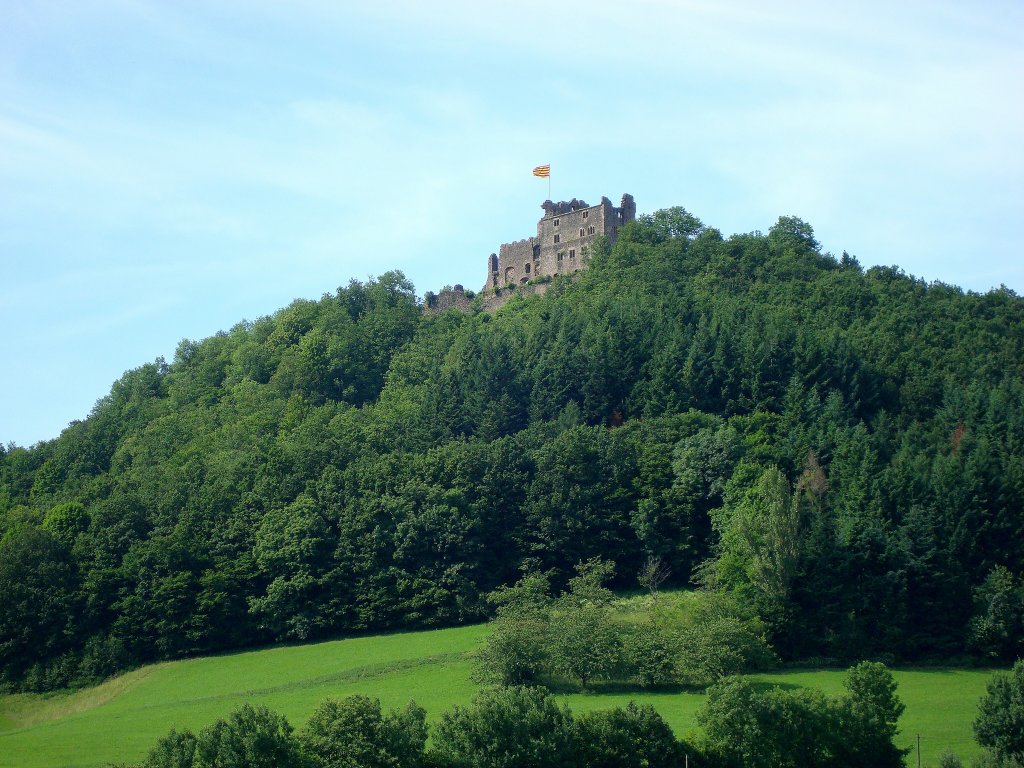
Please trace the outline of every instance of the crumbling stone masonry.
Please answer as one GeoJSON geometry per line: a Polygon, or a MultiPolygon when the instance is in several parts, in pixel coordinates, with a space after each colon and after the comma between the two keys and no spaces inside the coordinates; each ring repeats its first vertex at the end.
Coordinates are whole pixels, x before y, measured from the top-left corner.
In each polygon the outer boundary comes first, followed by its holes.
{"type": "Polygon", "coordinates": [[[467,293],[461,283],[450,287],[448,285],[436,294],[429,292],[424,296],[424,310],[429,313],[440,313],[452,308],[467,312],[471,308],[473,296],[472,292],[467,293]]]}
{"type": "Polygon", "coordinates": [[[584,268],[584,256],[596,237],[602,235],[614,242],[621,226],[635,219],[636,207],[632,194],[623,194],[620,207],[614,207],[608,197],[602,197],[600,204],[591,207],[581,200],[554,203],[548,199],[542,205],[544,213],[537,226],[537,236],[501,245],[498,254],[491,254],[488,259],[488,275],[483,290],[493,292],[510,285],[523,284],[535,278],[575,272],[584,268]]]}

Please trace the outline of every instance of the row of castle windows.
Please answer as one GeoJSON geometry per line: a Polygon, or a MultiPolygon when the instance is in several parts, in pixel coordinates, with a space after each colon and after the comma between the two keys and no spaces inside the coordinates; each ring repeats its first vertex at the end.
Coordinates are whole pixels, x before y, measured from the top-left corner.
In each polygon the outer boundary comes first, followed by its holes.
{"type": "MultiPolygon", "coordinates": [[[[586,235],[593,235],[595,232],[595,227],[592,225],[586,228],[579,228],[579,237],[583,237],[586,235]]],[[[554,244],[560,243],[560,233],[555,233],[553,239],[554,244]]]]}
{"type": "MultiPolygon", "coordinates": [[[[576,259],[576,249],[569,249],[569,259],[576,259]]],[[[564,260],[565,254],[564,250],[557,253],[557,260],[560,261],[564,260]]]]}
{"type": "MultiPolygon", "coordinates": [[[[585,209],[582,213],[582,218],[585,220],[589,218],[589,211],[585,209]]],[[[560,223],[560,221],[557,217],[553,221],[553,225],[557,227],[560,223]]],[[[621,219],[621,213],[620,216],[621,219]]]]}

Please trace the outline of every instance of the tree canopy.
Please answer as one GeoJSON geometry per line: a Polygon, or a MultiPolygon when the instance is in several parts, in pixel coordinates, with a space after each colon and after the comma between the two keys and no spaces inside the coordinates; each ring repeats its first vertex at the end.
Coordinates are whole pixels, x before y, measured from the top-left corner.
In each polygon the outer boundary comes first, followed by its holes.
{"type": "Polygon", "coordinates": [[[50,442],[0,451],[0,620],[0,676],[7,685],[37,690],[92,680],[133,664],[281,640],[300,640],[389,627],[428,627],[483,618],[493,608],[481,596],[518,580],[523,568],[546,573],[560,591],[578,563],[598,557],[616,563],[614,586],[632,585],[641,566],[655,556],[670,574],[667,585],[704,584],[753,606],[783,657],[850,657],[883,653],[908,660],[970,652],[1008,661],[1019,651],[1024,540],[1024,301],[1005,288],[980,295],[822,252],[808,223],[786,216],[768,231],[726,236],[679,207],[625,225],[614,247],[598,243],[585,272],[553,281],[544,296],[519,295],[499,311],[424,313],[411,284],[399,272],[348,285],[203,340],[184,340],[170,363],[160,359],[124,374],[88,415],[50,442]]]}

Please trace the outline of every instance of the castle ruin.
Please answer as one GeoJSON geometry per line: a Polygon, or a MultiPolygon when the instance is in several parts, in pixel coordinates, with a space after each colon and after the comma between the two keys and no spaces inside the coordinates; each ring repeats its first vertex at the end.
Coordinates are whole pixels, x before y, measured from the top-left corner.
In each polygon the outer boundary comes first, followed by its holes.
{"type": "Polygon", "coordinates": [[[506,286],[524,284],[535,278],[575,272],[584,267],[584,256],[596,237],[603,236],[613,243],[621,226],[635,219],[636,207],[632,194],[623,194],[620,207],[615,207],[607,197],[602,197],[600,204],[591,207],[581,200],[554,203],[548,199],[542,205],[544,214],[537,224],[537,236],[501,245],[498,254],[491,254],[488,259],[488,272],[483,291],[495,292],[506,286]]]}

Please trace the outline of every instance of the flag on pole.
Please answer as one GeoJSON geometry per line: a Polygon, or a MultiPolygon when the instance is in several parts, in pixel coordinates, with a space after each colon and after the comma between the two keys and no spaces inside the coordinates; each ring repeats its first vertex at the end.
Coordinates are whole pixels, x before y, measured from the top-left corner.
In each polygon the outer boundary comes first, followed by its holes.
{"type": "Polygon", "coordinates": [[[533,175],[537,177],[550,177],[550,163],[545,165],[538,166],[533,169],[533,175]]]}

